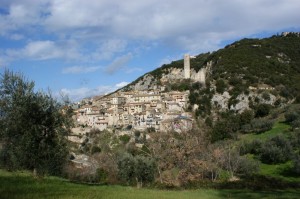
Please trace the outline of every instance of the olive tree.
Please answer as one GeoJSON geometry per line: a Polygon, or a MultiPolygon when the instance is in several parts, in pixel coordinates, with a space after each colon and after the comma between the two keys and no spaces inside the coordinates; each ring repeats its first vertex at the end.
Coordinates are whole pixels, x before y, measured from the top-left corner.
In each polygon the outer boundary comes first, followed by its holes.
{"type": "Polygon", "coordinates": [[[0,143],[2,143],[2,149],[0,155],[1,166],[11,170],[18,169],[26,169],[34,171],[34,173],[39,175],[48,174],[59,174],[67,157],[68,152],[66,142],[66,136],[69,131],[71,123],[70,116],[70,111],[66,110],[63,111],[63,107],[49,94],[38,92],[34,90],[34,82],[26,80],[22,75],[7,71],[0,76],[0,109],[1,113],[0,124],[0,143]]]}

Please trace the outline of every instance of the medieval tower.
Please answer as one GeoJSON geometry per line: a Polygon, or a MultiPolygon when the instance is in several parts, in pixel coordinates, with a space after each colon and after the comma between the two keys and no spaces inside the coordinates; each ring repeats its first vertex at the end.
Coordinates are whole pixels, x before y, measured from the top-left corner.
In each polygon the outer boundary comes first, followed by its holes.
{"type": "Polygon", "coordinates": [[[184,77],[185,79],[189,79],[191,77],[190,72],[190,56],[187,54],[185,54],[184,57],[184,77]]]}

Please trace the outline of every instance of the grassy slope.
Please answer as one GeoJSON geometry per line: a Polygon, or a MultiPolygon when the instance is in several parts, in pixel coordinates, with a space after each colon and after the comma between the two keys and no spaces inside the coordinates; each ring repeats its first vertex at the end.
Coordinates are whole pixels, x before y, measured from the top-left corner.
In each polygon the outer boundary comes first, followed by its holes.
{"type": "Polygon", "coordinates": [[[246,141],[251,141],[255,139],[261,140],[265,140],[273,137],[279,134],[279,133],[283,133],[289,130],[290,126],[287,124],[279,121],[275,123],[273,128],[270,130],[260,134],[256,134],[254,133],[242,135],[241,140],[246,141]]]}
{"type": "MultiPolygon", "coordinates": [[[[260,174],[268,176],[270,176],[281,179],[288,182],[300,182],[300,178],[294,176],[288,172],[289,168],[293,167],[292,166],[292,162],[290,161],[285,163],[272,165],[264,164],[262,163],[260,166],[260,174]]],[[[241,142],[245,141],[250,142],[256,139],[264,141],[273,137],[279,134],[283,134],[284,135],[289,133],[291,128],[289,124],[284,123],[283,115],[279,116],[278,120],[274,125],[272,129],[263,133],[259,134],[254,133],[242,135],[239,142],[241,142]]],[[[299,106],[297,105],[291,105],[292,109],[295,106],[299,106]]]]}
{"type": "Polygon", "coordinates": [[[271,191],[265,191],[261,192],[245,190],[225,190],[201,189],[195,190],[175,191],[144,189],[139,189],[131,187],[115,186],[93,186],[74,184],[66,181],[60,178],[53,177],[49,177],[39,180],[34,179],[30,174],[17,172],[12,173],[0,170],[0,198],[6,199],[23,198],[33,199],[38,198],[61,198],[66,199],[73,198],[71,199],[82,198],[116,198],[129,199],[140,198],[138,199],[149,198],[174,199],[174,198],[187,199],[197,198],[206,199],[230,198],[234,199],[243,198],[247,199],[262,198],[268,199],[269,198],[300,198],[300,192],[297,190],[271,191]]]}

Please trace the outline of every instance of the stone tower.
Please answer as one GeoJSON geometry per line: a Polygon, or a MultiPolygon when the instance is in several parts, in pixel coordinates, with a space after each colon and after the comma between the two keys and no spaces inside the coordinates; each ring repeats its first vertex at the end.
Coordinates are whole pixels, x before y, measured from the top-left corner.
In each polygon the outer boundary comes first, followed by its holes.
{"type": "Polygon", "coordinates": [[[190,56],[187,54],[185,54],[184,57],[184,77],[185,79],[189,79],[190,77],[190,56]]]}

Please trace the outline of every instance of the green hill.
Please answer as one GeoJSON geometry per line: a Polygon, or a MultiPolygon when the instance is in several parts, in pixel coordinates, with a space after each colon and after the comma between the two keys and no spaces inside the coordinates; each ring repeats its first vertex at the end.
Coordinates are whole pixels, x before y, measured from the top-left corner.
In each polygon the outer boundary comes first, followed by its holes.
{"type": "MultiPolygon", "coordinates": [[[[250,85],[256,86],[258,84],[266,84],[273,87],[285,97],[292,98],[299,96],[300,86],[300,40],[299,33],[290,33],[286,35],[275,35],[269,38],[259,39],[243,39],[233,43],[220,50],[210,53],[199,54],[193,59],[191,59],[191,68],[197,72],[209,62],[212,62],[212,66],[207,83],[219,80],[224,80],[224,85],[227,89],[232,86],[231,90],[234,90],[237,94],[246,91],[250,85]]],[[[166,64],[140,77],[127,86],[124,90],[130,90],[130,86],[134,85],[138,82],[142,80],[145,75],[149,75],[153,77],[153,82],[159,84],[163,73],[168,73],[168,69],[176,68],[183,69],[183,60],[178,60],[168,64],[166,64]]]]}

